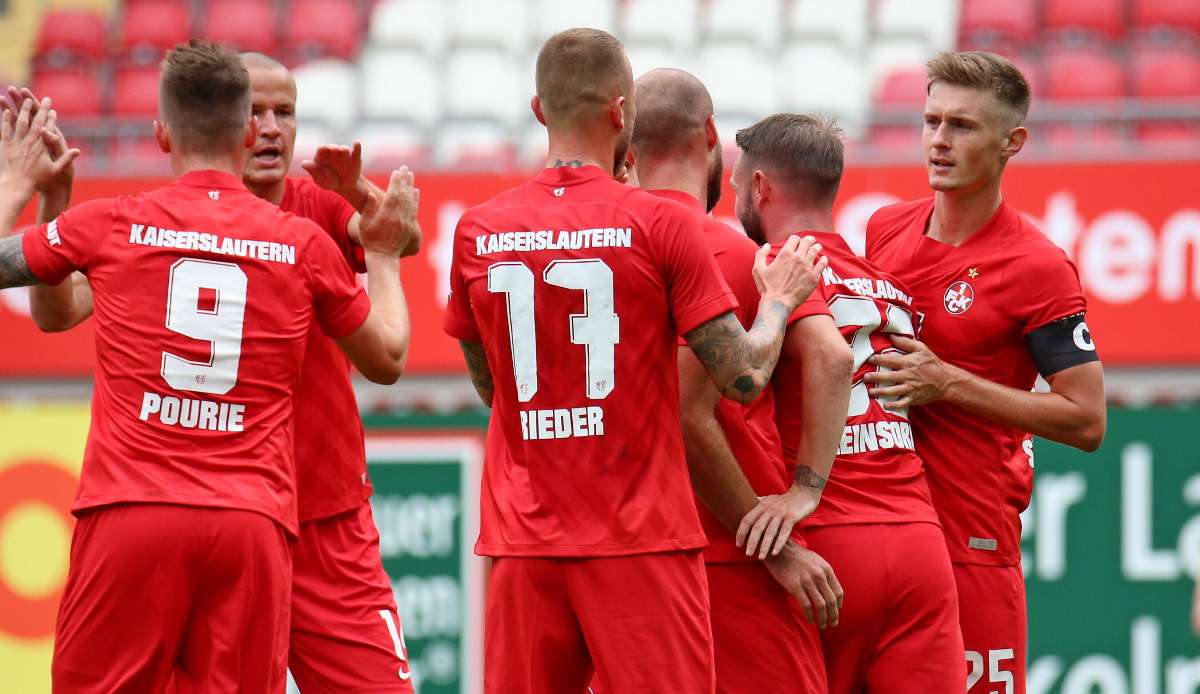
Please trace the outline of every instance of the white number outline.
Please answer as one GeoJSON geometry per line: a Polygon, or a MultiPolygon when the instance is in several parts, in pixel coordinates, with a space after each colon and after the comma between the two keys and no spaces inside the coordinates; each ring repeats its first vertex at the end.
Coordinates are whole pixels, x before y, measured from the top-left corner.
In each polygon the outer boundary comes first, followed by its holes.
{"type": "MultiPolygon", "coordinates": [[[[886,321],[884,325],[879,305],[874,299],[858,295],[837,294],[827,303],[837,328],[859,326],[849,341],[853,356],[853,366],[852,373],[857,374],[859,370],[875,352],[870,336],[877,331],[882,334],[896,334],[915,339],[912,311],[895,304],[886,304],[886,321]]],[[[847,413],[847,418],[865,415],[869,408],[871,399],[868,394],[866,384],[863,379],[864,373],[852,381],[850,401],[847,413]]],[[[881,405],[896,399],[891,397],[877,397],[873,399],[881,405]]],[[[908,419],[907,410],[889,411],[903,418],[908,419]]],[[[880,350],[881,354],[900,351],[894,348],[880,350]]],[[[878,371],[890,370],[885,367],[877,367],[878,371]]]]}
{"type": "Polygon", "coordinates": [[[1001,669],[1001,661],[1015,659],[1015,649],[1008,648],[988,650],[987,667],[985,671],[983,654],[977,651],[966,650],[966,661],[969,667],[967,682],[967,692],[987,674],[989,684],[1003,684],[1003,692],[989,689],[988,694],[1012,694],[1015,683],[1013,672],[1001,669]]]}

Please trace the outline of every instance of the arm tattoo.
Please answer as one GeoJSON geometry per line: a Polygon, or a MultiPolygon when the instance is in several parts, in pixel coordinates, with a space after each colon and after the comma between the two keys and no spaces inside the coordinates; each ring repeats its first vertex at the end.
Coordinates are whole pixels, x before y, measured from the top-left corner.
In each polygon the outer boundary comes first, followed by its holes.
{"type": "Polygon", "coordinates": [[[25,260],[23,249],[23,234],[16,234],[11,236],[0,238],[0,289],[37,284],[41,281],[30,270],[25,260]]]}
{"type": "Polygon", "coordinates": [[[484,403],[490,407],[493,401],[494,392],[493,375],[487,360],[486,353],[481,343],[460,340],[460,347],[464,355],[468,368],[471,380],[480,397],[484,403]]]}
{"type": "Polygon", "coordinates": [[[689,346],[697,357],[705,366],[724,396],[745,404],[752,402],[767,384],[777,362],[789,313],[780,301],[763,301],[750,331],[745,331],[732,312],[728,312],[699,326],[686,335],[689,346]]]}
{"type": "Polygon", "coordinates": [[[821,490],[825,487],[827,480],[811,468],[802,465],[797,467],[795,474],[795,482],[802,486],[809,487],[814,489],[821,490]]]}

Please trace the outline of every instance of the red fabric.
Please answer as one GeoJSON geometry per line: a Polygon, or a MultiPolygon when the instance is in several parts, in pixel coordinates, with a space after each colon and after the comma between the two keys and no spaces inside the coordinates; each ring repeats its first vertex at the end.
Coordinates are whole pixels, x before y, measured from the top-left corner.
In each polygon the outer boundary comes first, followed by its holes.
{"type": "Polygon", "coordinates": [[[598,692],[670,692],[674,694],[712,694],[714,690],[713,650],[707,584],[700,553],[692,551],[630,556],[577,559],[504,557],[494,560],[488,588],[485,629],[484,694],[557,694],[586,691],[593,678],[598,692]]]}
{"type": "Polygon", "coordinates": [[[826,675],[818,628],[806,620],[802,611],[787,592],[777,583],[762,563],[757,561],[752,563],[720,564],[709,563],[706,568],[709,587],[718,694],[763,694],[769,692],[787,692],[797,694],[826,694],[826,675]]]}
{"type": "Polygon", "coordinates": [[[51,674],[55,693],[163,692],[174,675],[173,692],[188,694],[240,691],[279,692],[284,690],[291,572],[290,546],[282,528],[257,513],[219,509],[205,509],[153,504],[129,504],[82,513],[74,531],[69,571],[58,618],[51,674]]]}
{"type": "Polygon", "coordinates": [[[465,212],[455,234],[445,329],[453,338],[483,343],[496,385],[481,496],[481,530],[476,552],[491,556],[611,556],[702,547],[705,543],[692,498],[679,426],[676,336],[736,307],[736,302],[721,278],[695,215],[682,206],[613,181],[610,174],[596,167],[547,169],[530,182],[465,212]],[[600,243],[579,249],[514,250],[540,241],[600,243]],[[515,349],[523,356],[520,386],[513,367],[515,349]],[[565,286],[592,286],[588,293],[565,286]]]}
{"type": "Polygon", "coordinates": [[[380,694],[412,694],[413,688],[402,629],[390,581],[382,567],[378,534],[368,502],[356,509],[333,517],[303,523],[293,551],[292,618],[288,666],[299,688],[305,692],[372,692],[380,694]],[[388,622],[396,629],[394,640],[388,622]]]}
{"type": "Polygon", "coordinates": [[[1026,694],[1027,623],[1025,586],[1020,566],[998,567],[961,564],[955,563],[953,569],[961,611],[960,620],[967,661],[967,694],[989,694],[999,688],[1004,692],[1004,673],[1009,673],[1013,681],[1012,694],[1026,694]]]}
{"type": "Polygon", "coordinates": [[[94,293],[97,365],[92,422],[74,511],[121,502],[155,502],[245,509],[267,514],[295,534],[297,526],[293,454],[293,395],[299,379],[304,343],[315,315],[325,333],[337,338],[358,329],[369,311],[369,302],[329,240],[314,224],[286,214],[249,193],[234,175],[207,171],[186,173],[176,184],[145,194],[85,203],[24,234],[24,251],[31,270],[45,283],[56,284],[77,270],[86,273],[94,293]],[[225,314],[202,314],[195,301],[201,287],[217,288],[225,314]],[[201,230],[203,241],[234,250],[235,254],[212,252],[209,245],[180,251],[190,236],[173,230],[201,230]],[[236,240],[245,240],[241,250],[267,254],[261,259],[235,252],[236,240]]]}
{"type": "MultiPolygon", "coordinates": [[[[838,626],[820,631],[831,694],[859,694],[863,692],[887,692],[891,694],[960,694],[965,690],[962,635],[959,630],[959,603],[955,595],[954,575],[940,530],[931,523],[841,526],[815,529],[807,534],[810,547],[831,564],[846,595],[838,626]]],[[[991,599],[981,595],[976,598],[986,604],[991,599]]]]}
{"type": "MultiPolygon", "coordinates": [[[[869,220],[867,234],[867,257],[878,266],[894,273],[911,290],[914,307],[924,314],[920,338],[944,360],[989,381],[1030,391],[1038,374],[1025,339],[1027,333],[1054,320],[1085,311],[1086,305],[1075,268],[1058,247],[1008,205],[1003,203],[986,226],[957,248],[929,238],[923,233],[934,206],[932,198],[882,208],[869,220]]],[[[1020,512],[1029,504],[1033,475],[1029,434],[985,420],[951,404],[938,401],[910,411],[918,450],[926,465],[930,489],[954,562],[1012,565],[1020,562],[1020,512]]]]}
{"type": "MultiPolygon", "coordinates": [[[[295,399],[295,448],[299,517],[301,522],[342,513],[359,507],[372,491],[367,475],[363,428],[351,380],[349,359],[335,343],[315,326],[309,330],[300,380],[295,399]]],[[[348,224],[355,211],[343,198],[318,186],[308,178],[287,178],[280,209],[312,221],[332,238],[345,261],[357,272],[366,272],[362,250],[348,236],[348,224]]]]}
{"type": "MultiPolygon", "coordinates": [[[[895,350],[889,334],[912,336],[917,320],[906,288],[899,280],[853,253],[837,233],[804,231],[819,241],[830,264],[814,294],[790,317],[793,322],[811,315],[830,315],[853,351],[854,365],[849,413],[835,462],[817,510],[804,523],[804,528],[852,523],[934,522],[938,519],[931,503],[921,459],[913,449],[913,434],[906,415],[885,410],[881,402],[868,396],[864,376],[878,368],[866,362],[871,356],[895,350]]],[[[800,404],[804,398],[803,373],[799,362],[786,353],[782,355],[772,380],[777,406],[775,415],[787,461],[796,461],[800,434],[805,425],[800,404]]],[[[774,254],[782,244],[773,246],[774,254]]]]}

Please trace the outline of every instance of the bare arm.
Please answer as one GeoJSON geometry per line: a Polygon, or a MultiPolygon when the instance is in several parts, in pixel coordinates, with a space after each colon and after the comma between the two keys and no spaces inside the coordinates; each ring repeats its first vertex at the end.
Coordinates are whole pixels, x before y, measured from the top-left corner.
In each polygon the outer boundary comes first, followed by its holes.
{"type": "MultiPolygon", "coordinates": [[[[60,332],[70,329],[88,318],[93,313],[93,297],[87,277],[77,271],[58,285],[36,285],[30,288],[30,300],[31,316],[38,327],[45,332],[60,332]]],[[[43,191],[39,198],[38,222],[42,224],[49,223],[67,209],[70,199],[70,179],[65,184],[43,191]]],[[[66,144],[63,139],[60,146],[65,148],[66,144]]]]}
{"type": "Polygon", "coordinates": [[[460,340],[460,347],[464,355],[468,368],[471,380],[482,402],[489,407],[493,405],[494,395],[493,375],[488,364],[486,353],[481,343],[460,340]]]}
{"type": "Polygon", "coordinates": [[[893,342],[908,354],[885,354],[872,357],[871,363],[895,369],[867,374],[866,380],[879,386],[870,391],[873,396],[894,396],[899,399],[885,404],[888,409],[895,410],[939,400],[950,402],[988,420],[1086,451],[1095,451],[1103,441],[1106,425],[1106,407],[1101,363],[1094,361],[1070,367],[1046,377],[1051,392],[1029,392],[988,381],[941,360],[924,343],[893,335],[893,342]]]}

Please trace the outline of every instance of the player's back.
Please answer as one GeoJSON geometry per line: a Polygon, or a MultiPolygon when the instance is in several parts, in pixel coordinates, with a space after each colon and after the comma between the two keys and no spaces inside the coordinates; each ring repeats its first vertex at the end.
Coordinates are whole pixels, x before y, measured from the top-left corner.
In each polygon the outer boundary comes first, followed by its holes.
{"type": "Polygon", "coordinates": [[[495,555],[598,556],[694,548],[704,545],[690,488],[678,422],[678,382],[675,361],[676,337],[736,305],[717,273],[694,216],[681,206],[618,183],[598,167],[547,169],[534,180],[465,213],[456,233],[447,331],[460,339],[484,344],[495,388],[484,484],[480,553],[495,555]]]}
{"type": "MultiPolygon", "coordinates": [[[[882,399],[870,397],[864,375],[877,368],[867,362],[873,355],[897,351],[888,335],[914,337],[919,320],[906,289],[895,277],[854,254],[839,234],[809,232],[821,243],[829,264],[815,293],[798,311],[802,315],[829,314],[853,352],[853,368],[849,407],[834,466],[817,510],[805,522],[806,527],[856,523],[937,522],[907,413],[885,410],[882,399]]],[[[782,437],[787,461],[795,461],[802,422],[800,400],[803,396],[803,376],[799,363],[785,352],[773,380],[776,398],[776,418],[782,437]]]]}
{"type": "Polygon", "coordinates": [[[316,309],[327,329],[344,335],[360,325],[370,307],[348,277],[337,277],[333,244],[312,224],[286,214],[249,193],[233,175],[194,171],[167,187],[141,195],[90,202],[70,210],[46,228],[45,263],[59,271],[78,268],[86,273],[94,291],[97,364],[93,417],[76,509],[128,502],[151,502],[247,509],[264,513],[295,532],[296,522],[292,444],[292,394],[298,380],[306,337],[316,309]]]}

